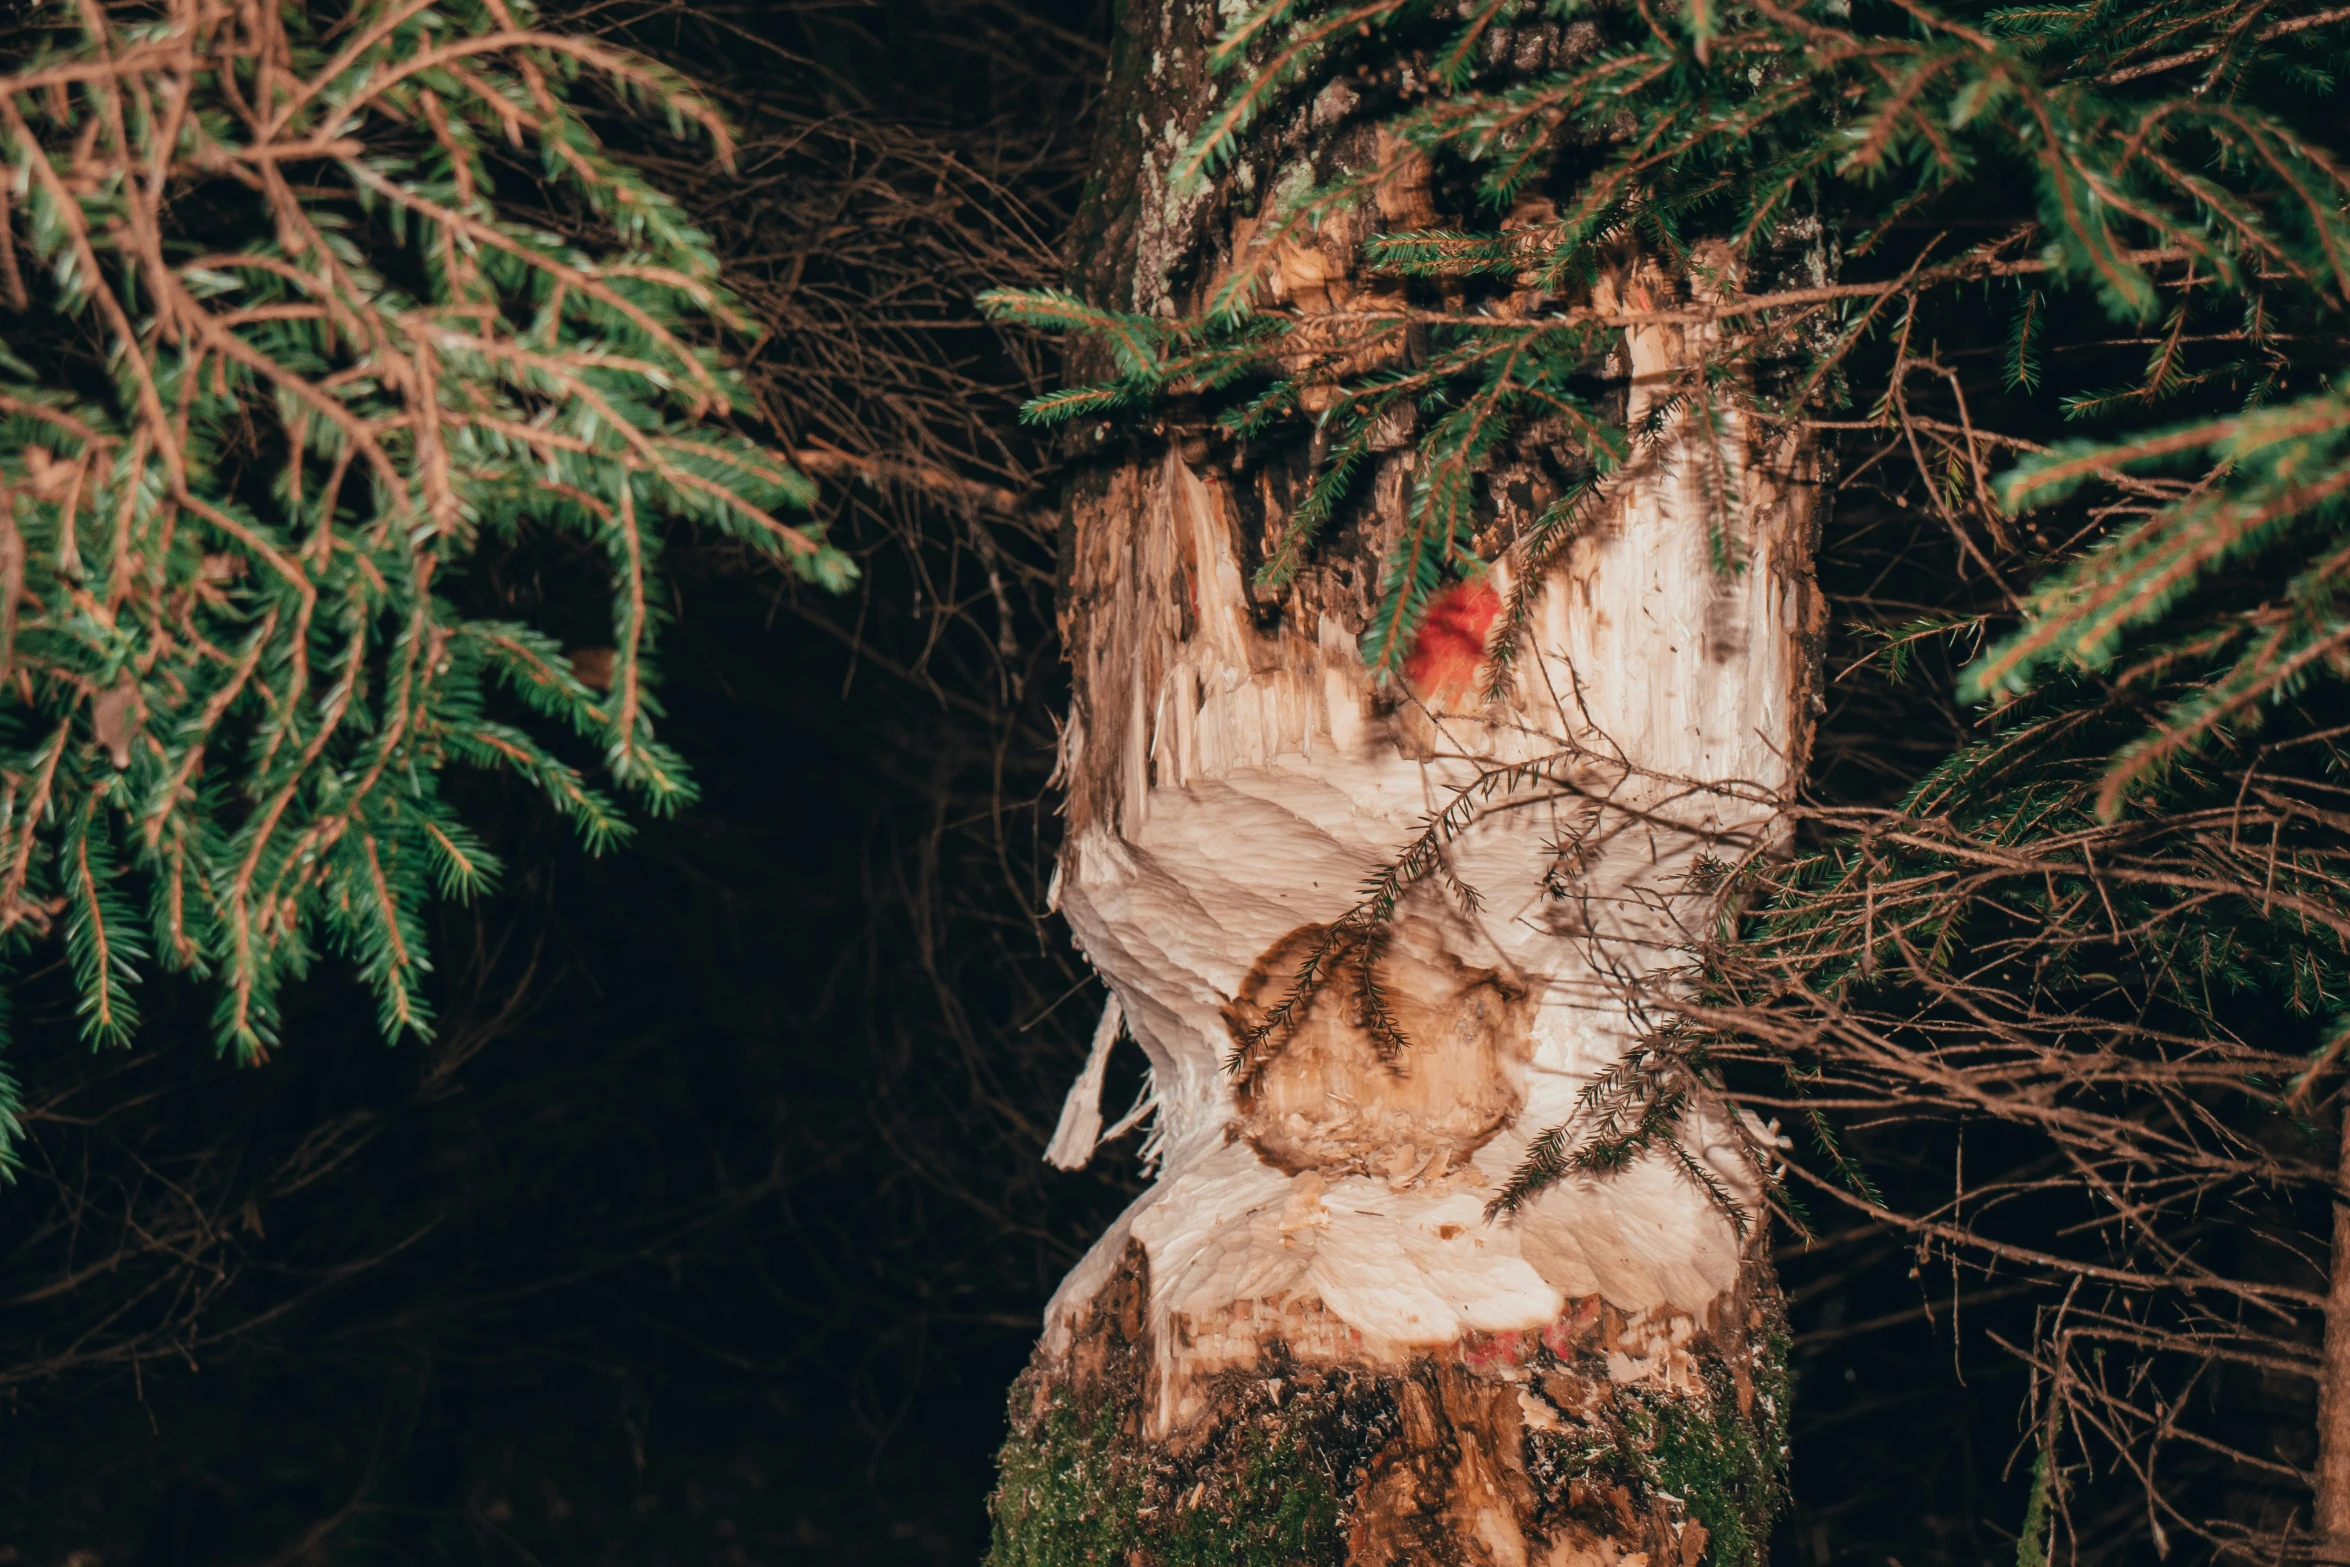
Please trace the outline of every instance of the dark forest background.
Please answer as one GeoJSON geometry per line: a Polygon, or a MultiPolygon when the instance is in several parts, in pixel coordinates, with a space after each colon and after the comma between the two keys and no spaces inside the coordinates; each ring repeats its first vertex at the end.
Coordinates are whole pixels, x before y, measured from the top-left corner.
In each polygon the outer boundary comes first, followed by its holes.
{"type": "MultiPolygon", "coordinates": [[[[1139,1185],[1131,1136],[1075,1177],[1039,1161],[1101,996],[1044,903],[1056,828],[1048,777],[1062,683],[1052,629],[1055,454],[1023,439],[1012,413],[1054,366],[975,319],[979,288],[1059,277],[1113,19],[1098,0],[801,0],[772,6],[591,6],[574,12],[714,83],[745,133],[737,177],[647,144],[638,153],[694,199],[771,333],[750,350],[766,403],[864,560],[859,592],[824,601],[715,542],[675,542],[663,732],[698,768],[701,802],[598,860],[516,786],[477,781],[473,811],[512,870],[495,899],[441,915],[438,1042],[387,1049],[348,977],[324,964],[287,1018],[285,1051],[257,1070],[213,1059],[196,996],[155,986],[138,1049],[89,1055],[58,975],[38,976],[14,997],[31,1143],[0,1203],[0,1563],[92,1567],[327,1563],[968,1563],[981,1556],[1003,1398],[1058,1277],[1139,1185]]],[[[1851,1232],[1782,1252],[1798,1341],[1794,1497],[1774,1560],[1912,1566],[2013,1560],[2022,1375],[1996,1348],[1999,1290],[1983,1288],[1958,1322],[1896,1238],[1851,1232]]],[[[1890,686],[1867,667],[1834,685],[1816,786],[1832,800],[1885,800],[1963,732],[1946,668],[1890,686]]],[[[1947,547],[1856,494],[1831,523],[1822,566],[1834,594],[1931,608],[1956,590],[1947,547]]],[[[481,563],[463,592],[587,629],[601,612],[593,563],[527,544],[481,563]]],[[[1888,1182],[1926,1152],[1868,1145],[1888,1182]]],[[[1140,1065],[1128,1052],[1108,1098],[1123,1105],[1140,1065]]]]}

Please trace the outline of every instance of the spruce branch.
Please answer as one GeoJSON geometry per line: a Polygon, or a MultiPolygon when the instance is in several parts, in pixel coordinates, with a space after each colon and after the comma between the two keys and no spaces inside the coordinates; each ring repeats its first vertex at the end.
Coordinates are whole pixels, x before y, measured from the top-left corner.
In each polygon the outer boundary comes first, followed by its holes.
{"type": "Polygon", "coordinates": [[[654,738],[659,535],[681,523],[714,528],[824,588],[845,585],[855,568],[803,515],[814,495],[806,478],[736,423],[750,401],[717,344],[749,319],[720,282],[717,256],[670,196],[602,144],[589,115],[646,114],[728,164],[734,141],[717,110],[673,72],[597,39],[540,25],[530,5],[385,1],[334,14],[83,5],[0,80],[0,288],[16,318],[0,368],[0,651],[12,723],[0,746],[0,962],[62,933],[90,1037],[118,1042],[136,1026],[133,987],[152,961],[216,987],[219,1041],[250,1060],[272,1047],[281,988],[331,950],[374,992],[387,1035],[430,1030],[424,912],[432,898],[478,893],[499,868],[441,792],[451,762],[514,772],[541,785],[593,848],[625,834],[625,818],[547,739],[589,738],[619,790],[657,812],[691,798],[683,765],[654,738]],[[592,691],[543,634],[464,613],[455,590],[481,546],[534,536],[579,538],[610,563],[612,687],[592,691]]]}

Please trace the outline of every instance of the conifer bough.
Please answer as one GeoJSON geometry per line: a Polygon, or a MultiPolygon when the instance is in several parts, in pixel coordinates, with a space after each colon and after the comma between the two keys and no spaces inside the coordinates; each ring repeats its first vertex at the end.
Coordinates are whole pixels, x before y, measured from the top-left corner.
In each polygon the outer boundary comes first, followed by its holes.
{"type": "Polygon", "coordinates": [[[609,787],[658,813],[692,797],[684,767],[653,735],[657,560],[664,530],[693,522],[741,539],[811,581],[837,588],[853,568],[805,517],[808,481],[732,422],[744,395],[713,339],[742,322],[704,236],[601,142],[592,118],[650,114],[730,157],[727,127],[680,79],[629,52],[540,26],[528,5],[501,0],[361,0],[349,5],[68,0],[19,24],[28,47],[0,91],[0,946],[11,966],[61,936],[90,1040],[120,1041],[136,1026],[136,982],[154,964],[210,981],[220,1044],[250,1060],[274,1044],[279,991],[330,949],[372,986],[387,1035],[426,1031],[424,907],[480,889],[499,867],[441,793],[440,769],[455,761],[527,778],[599,848],[628,830],[609,787]],[[466,612],[451,592],[479,546],[535,533],[577,540],[610,574],[610,647],[575,661],[543,630],[466,612]]]}

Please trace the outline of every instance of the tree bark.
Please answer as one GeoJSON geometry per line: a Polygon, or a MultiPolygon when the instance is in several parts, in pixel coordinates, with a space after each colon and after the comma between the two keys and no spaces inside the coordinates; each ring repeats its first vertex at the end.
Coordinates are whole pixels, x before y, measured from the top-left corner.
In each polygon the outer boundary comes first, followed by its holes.
{"type": "MultiPolygon", "coordinates": [[[[1700,1093],[1677,1136],[1703,1180],[1666,1149],[1552,1186],[1512,1218],[1485,1216],[1534,1136],[1573,1117],[1580,1092],[1640,1042],[1720,897],[1720,868],[1771,846],[1805,758],[1817,637],[1806,449],[1766,442],[1735,415],[1709,435],[1678,419],[1612,482],[1591,523],[1543,580],[1507,701],[1487,704],[1479,664],[1511,567],[1450,593],[1400,683],[1377,688],[1357,652],[1381,554],[1402,529],[1413,464],[1407,430],[1384,442],[1357,506],[1290,591],[1273,599],[1249,585],[1300,489],[1306,450],[1233,446],[1172,416],[1147,441],[1104,427],[1077,433],[1095,459],[1069,498],[1063,626],[1075,681],[1062,758],[1067,830],[1056,900],[1152,1065],[1164,1170],[1061,1286],[1011,1408],[993,1563],[1315,1562],[1653,1567],[1761,1561],[1783,1457],[1783,1333],[1759,1222],[1740,1232],[1721,1196],[1757,1213],[1756,1131],[1700,1093]],[[1371,950],[1329,942],[1366,879],[1420,833],[1424,817],[1495,767],[1546,757],[1542,775],[1489,799],[1371,950]],[[1225,1062],[1319,950],[1333,969],[1257,1074],[1237,1080],[1225,1062]],[[1399,1054],[1354,995],[1367,961],[1405,1042],[1399,1054]],[[1476,888],[1473,912],[1445,884],[1476,888]]],[[[1201,59],[1219,22],[1213,5],[1133,0],[1123,23],[1077,273],[1097,301],[1147,311],[1196,305],[1250,234],[1263,192],[1378,152],[1373,112],[1342,90],[1267,133],[1220,187],[1183,199],[1165,173],[1216,94],[1201,59]]],[[[1307,315],[1362,296],[1359,241],[1377,228],[1430,222],[1429,192],[1408,181],[1281,255],[1276,300],[1307,315]]],[[[1543,508],[1570,453],[1537,428],[1483,476],[1500,542],[1543,508]]],[[[1634,425],[1710,347],[1701,329],[1637,328],[1618,367],[1634,425]]],[[[1496,58],[1542,63],[1574,40],[1542,26],[1499,37],[1496,58]]],[[[1603,286],[1631,304],[1691,285],[1631,264],[1603,286]]]]}
{"type": "Polygon", "coordinates": [[[2320,1385],[2319,1456],[2315,1504],[2315,1533],[2319,1543],[2316,1560],[2331,1564],[2350,1564],[2350,1203],[2343,1194],[2350,1193],[2350,1105],[2343,1111],[2336,1190],[2333,1199],[2332,1245],[2320,1385]]]}

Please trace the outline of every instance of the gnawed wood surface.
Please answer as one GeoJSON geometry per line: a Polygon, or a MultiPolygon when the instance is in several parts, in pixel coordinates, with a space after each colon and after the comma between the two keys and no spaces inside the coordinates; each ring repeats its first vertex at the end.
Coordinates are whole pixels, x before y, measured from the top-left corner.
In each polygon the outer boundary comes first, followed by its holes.
{"type": "MultiPolygon", "coordinates": [[[[1133,1452],[1177,1455],[1259,1406],[1267,1388],[1371,1387],[1395,1429],[1339,1482],[1348,1561],[1694,1564],[1706,1530],[1620,1466],[1540,1464],[1535,1451],[1618,1441],[1634,1406],[1716,1410],[1757,1440],[1778,1418],[1755,1404],[1775,1308],[1766,1264],[1703,1185],[1662,1155],[1557,1184],[1508,1220],[1484,1215],[1535,1135],[1572,1117],[1579,1093],[1637,1042],[1714,907],[1720,869],[1770,845],[1805,756],[1818,625],[1811,580],[1808,453],[1767,441],[1731,411],[1706,426],[1669,412],[1543,582],[1507,701],[1485,703],[1476,666],[1509,565],[1441,607],[1411,680],[1376,686],[1358,654],[1379,557],[1402,529],[1413,470],[1407,430],[1381,443],[1353,515],[1284,594],[1249,584],[1297,497],[1297,466],[1182,432],[1087,474],[1075,488],[1064,628],[1076,677],[1062,760],[1068,828],[1055,899],[1152,1064],[1164,1164],[1158,1179],[1061,1285],[1023,1395],[1036,1422],[1120,1365],[1133,1452]],[[1375,961],[1402,1049],[1350,1000],[1362,949],[1332,951],[1333,973],[1258,1069],[1237,1080],[1225,1064],[1357,902],[1364,881],[1491,768],[1542,758],[1543,777],[1498,794],[1398,910],[1375,961]],[[1474,911],[1446,889],[1450,878],[1477,889],[1474,911]]],[[[1626,337],[1627,421],[1637,429],[1709,351],[1705,329],[1662,325],[1626,337]]],[[[1306,314],[1358,298],[1353,244],[1395,216],[1382,212],[1281,259],[1279,299],[1306,314]]],[[[1182,286],[1163,252],[1176,222],[1200,256],[1228,258],[1251,241],[1251,220],[1206,202],[1158,209],[1134,300],[1182,286]]],[[[1681,1126],[1682,1144],[1735,1200],[1756,1207],[1756,1131],[1701,1103],[1681,1126]]],[[[1485,475],[1503,541],[1557,493],[1535,431],[1485,475]]],[[[1736,267],[1725,253],[1681,281],[1631,263],[1601,287],[1621,303],[1727,284],[1736,267]]],[[[1417,213],[1425,190],[1401,189],[1379,204],[1417,213]]]]}

